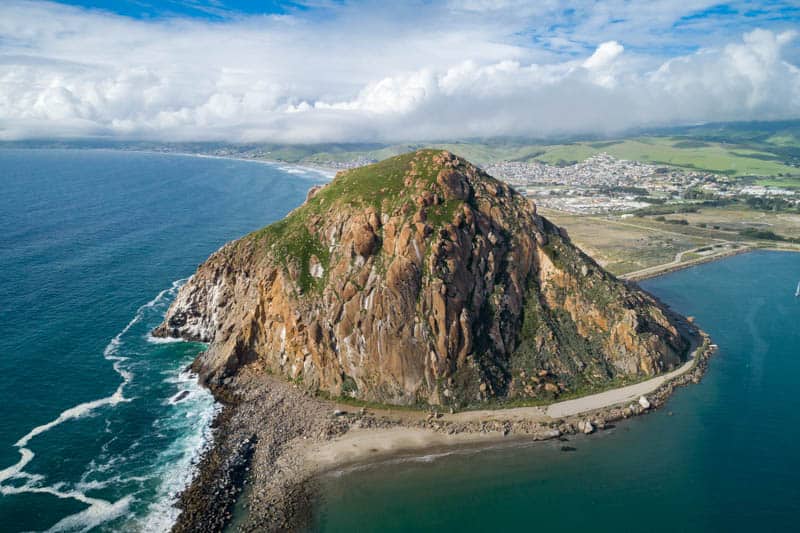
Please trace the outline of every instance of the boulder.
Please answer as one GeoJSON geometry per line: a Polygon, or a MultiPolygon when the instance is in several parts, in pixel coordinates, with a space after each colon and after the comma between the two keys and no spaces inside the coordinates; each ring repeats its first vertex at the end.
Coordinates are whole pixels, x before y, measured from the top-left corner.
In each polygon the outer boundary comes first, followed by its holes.
{"type": "Polygon", "coordinates": [[[638,401],[639,405],[645,410],[650,409],[651,405],[648,399],[644,396],[640,396],[640,397],[638,401]]]}

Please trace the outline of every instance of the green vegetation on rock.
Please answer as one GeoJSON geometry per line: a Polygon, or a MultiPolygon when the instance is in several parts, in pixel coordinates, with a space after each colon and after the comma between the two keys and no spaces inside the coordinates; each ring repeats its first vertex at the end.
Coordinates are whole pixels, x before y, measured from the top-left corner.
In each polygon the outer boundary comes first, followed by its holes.
{"type": "Polygon", "coordinates": [[[368,401],[463,406],[504,398],[509,400],[555,398],[573,391],[601,387],[620,374],[649,375],[680,362],[686,341],[652,300],[601,271],[598,265],[572,245],[565,232],[538,215],[530,200],[461,158],[442,150],[423,150],[341,173],[327,186],[310,191],[307,201],[281,220],[222,249],[198,270],[163,326],[175,335],[195,324],[232,324],[206,364],[214,379],[222,379],[243,364],[259,359],[264,367],[311,390],[368,401]]]}
{"type": "Polygon", "coordinates": [[[299,270],[298,285],[304,293],[320,287],[324,284],[324,276],[318,279],[313,276],[311,270],[312,258],[316,258],[326,273],[329,263],[329,251],[320,240],[318,236],[311,234],[301,217],[288,217],[257,232],[254,236],[257,240],[264,239],[271,250],[273,257],[277,258],[285,268],[289,268],[292,262],[299,270]]]}
{"type": "MultiPolygon", "coordinates": [[[[427,184],[429,189],[433,189],[439,170],[432,158],[442,151],[429,149],[393,157],[377,163],[338,173],[335,179],[321,189],[303,205],[293,211],[285,218],[254,233],[249,236],[271,251],[286,269],[293,265],[298,269],[298,284],[304,293],[315,290],[324,284],[325,277],[315,278],[311,271],[311,260],[315,257],[327,273],[330,252],[314,229],[322,225],[327,216],[349,209],[355,214],[363,213],[366,208],[373,208],[379,217],[385,212],[392,213],[406,205],[413,206],[412,193],[419,193],[417,189],[409,190],[405,183],[406,176],[413,175],[417,184],[427,184]]],[[[457,200],[448,200],[432,206],[427,210],[427,222],[434,227],[450,222],[464,202],[457,200]]]]}

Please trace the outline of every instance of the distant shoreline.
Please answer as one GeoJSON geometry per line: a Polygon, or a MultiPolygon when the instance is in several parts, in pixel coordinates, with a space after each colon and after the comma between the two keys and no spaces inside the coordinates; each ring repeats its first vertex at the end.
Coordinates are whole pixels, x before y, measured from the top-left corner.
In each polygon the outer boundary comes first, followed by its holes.
{"type": "Polygon", "coordinates": [[[176,155],[214,159],[228,160],[257,163],[280,167],[282,166],[295,168],[309,172],[320,173],[331,180],[339,170],[331,167],[327,167],[320,165],[315,165],[292,163],[276,160],[237,157],[231,156],[223,156],[207,154],[176,152],[164,152],[152,151],[130,150],[130,152],[143,153],[149,153],[167,155],[176,155]]]}
{"type": "Polygon", "coordinates": [[[304,171],[317,173],[322,175],[331,180],[339,170],[329,167],[304,164],[291,163],[278,160],[274,160],[217,155],[186,152],[164,152],[152,150],[128,150],[106,149],[96,149],[133,153],[140,153],[160,155],[172,155],[188,157],[237,161],[264,164],[277,167],[290,167],[299,169],[304,171]]]}
{"type": "Polygon", "coordinates": [[[19,150],[58,150],[81,151],[96,151],[123,153],[134,153],[156,155],[179,156],[238,161],[256,163],[279,167],[283,166],[295,168],[309,172],[317,173],[322,175],[331,180],[340,169],[318,165],[293,163],[279,160],[275,160],[227,156],[189,152],[165,151],[138,149],[105,148],[97,147],[0,147],[0,149],[19,150]]]}

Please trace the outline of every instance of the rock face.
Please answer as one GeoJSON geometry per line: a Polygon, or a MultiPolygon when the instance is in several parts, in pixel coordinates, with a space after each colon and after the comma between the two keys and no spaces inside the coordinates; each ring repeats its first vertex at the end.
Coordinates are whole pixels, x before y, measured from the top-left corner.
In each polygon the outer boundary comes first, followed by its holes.
{"type": "Polygon", "coordinates": [[[266,372],[283,375],[315,391],[389,403],[467,404],[494,398],[554,398],[565,391],[588,392],[618,378],[653,375],[676,367],[687,355],[689,343],[679,332],[669,312],[650,296],[614,278],[569,242],[567,234],[537,214],[533,203],[464,160],[444,151],[423,150],[341,173],[281,221],[228,244],[212,255],[183,287],[155,334],[209,342],[209,348],[194,364],[207,384],[218,385],[245,364],[256,364],[266,372]]]}

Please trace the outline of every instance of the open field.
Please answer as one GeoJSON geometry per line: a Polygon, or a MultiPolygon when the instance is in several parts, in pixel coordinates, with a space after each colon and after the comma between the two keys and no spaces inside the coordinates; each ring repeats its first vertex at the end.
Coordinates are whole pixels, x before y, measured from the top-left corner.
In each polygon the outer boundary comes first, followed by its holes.
{"type": "Polygon", "coordinates": [[[730,145],[696,141],[689,141],[668,137],[642,137],[634,139],[599,142],[582,142],[544,147],[544,153],[534,158],[552,164],[580,161],[601,152],[605,152],[619,159],[636,160],[736,176],[776,176],[780,174],[800,175],[800,169],[786,165],[775,155],[768,152],[730,145]]]}
{"type": "Polygon", "coordinates": [[[425,147],[446,149],[475,163],[483,165],[504,161],[526,161],[537,160],[552,164],[566,164],[582,161],[603,151],[618,159],[626,159],[723,174],[736,177],[749,176],[771,178],[769,184],[775,186],[800,187],[800,121],[724,124],[677,128],[623,136],[612,139],[569,139],[545,141],[514,139],[477,139],[445,142],[401,143],[390,145],[324,145],[297,147],[270,146],[270,156],[288,161],[313,163],[381,160],[391,156],[425,147]]]}
{"type": "Polygon", "coordinates": [[[690,225],[679,225],[655,220],[651,217],[636,217],[623,220],[616,216],[577,215],[541,208],[540,213],[557,224],[566,228],[572,240],[603,266],[616,275],[642,274],[727,255],[746,248],[776,248],[800,251],[800,245],[766,240],[754,240],[741,235],[740,231],[747,228],[766,229],[784,237],[800,237],[800,214],[792,214],[763,212],[739,208],[706,208],[697,213],[670,215],[668,219],[686,219],[690,225]]]}
{"type": "Polygon", "coordinates": [[[751,123],[699,126],[625,136],[614,139],[586,139],[564,140],[555,142],[493,139],[437,143],[401,143],[387,146],[355,147],[349,150],[345,146],[321,147],[304,155],[307,162],[344,161],[362,158],[378,160],[394,155],[426,146],[447,149],[478,164],[488,164],[500,161],[524,161],[537,160],[551,164],[567,164],[582,161],[603,151],[616,158],[660,164],[739,177],[747,176],[764,177],[756,183],[800,188],[800,120],[774,123],[751,123]]]}
{"type": "Polygon", "coordinates": [[[540,212],[555,223],[566,228],[572,240],[604,267],[615,274],[622,274],[651,267],[672,261],[678,253],[706,245],[712,243],[711,239],[700,237],[688,236],[673,232],[664,232],[620,221],[618,217],[611,218],[575,215],[541,208],[540,212]]]}
{"type": "Polygon", "coordinates": [[[791,189],[800,189],[800,178],[795,177],[793,178],[759,179],[754,183],[764,186],[779,187],[791,189]]]}
{"type": "Polygon", "coordinates": [[[751,227],[761,229],[767,229],[785,237],[800,237],[800,214],[796,213],[766,212],[734,207],[725,207],[721,208],[711,208],[703,209],[696,213],[690,213],[673,216],[684,218],[693,226],[700,224],[705,224],[710,228],[717,226],[724,232],[737,232],[744,228],[751,227]]]}

